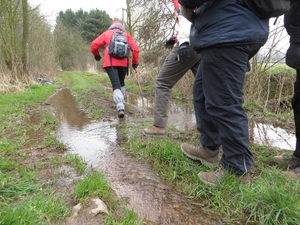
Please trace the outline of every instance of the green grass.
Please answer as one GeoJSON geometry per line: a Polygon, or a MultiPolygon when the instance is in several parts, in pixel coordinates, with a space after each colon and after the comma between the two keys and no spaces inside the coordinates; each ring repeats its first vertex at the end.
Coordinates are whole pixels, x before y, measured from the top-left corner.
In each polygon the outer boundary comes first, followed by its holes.
{"type": "Polygon", "coordinates": [[[282,113],[276,113],[276,114],[272,112],[267,110],[268,109],[263,110],[264,107],[254,100],[250,100],[252,101],[245,102],[243,105],[248,115],[248,117],[250,117],[254,115],[259,117],[263,117],[266,118],[266,122],[269,119],[274,120],[275,117],[278,121],[289,121],[293,120],[293,111],[291,108],[289,111],[282,113]]]}
{"type": "Polygon", "coordinates": [[[168,138],[162,138],[156,137],[147,141],[140,142],[138,136],[134,136],[123,146],[127,152],[133,153],[137,157],[147,159],[150,163],[154,165],[157,171],[159,171],[161,177],[166,180],[171,182],[186,183],[186,177],[190,178],[193,183],[198,181],[197,174],[196,170],[198,166],[197,164],[193,164],[190,160],[183,156],[180,150],[180,144],[178,141],[168,138]],[[196,171],[192,174],[191,171],[196,171]]]}
{"type": "MultiPolygon", "coordinates": [[[[111,93],[104,89],[99,83],[102,77],[91,73],[77,73],[63,72],[54,85],[31,85],[26,91],[4,95],[0,95],[0,125],[3,129],[0,132],[0,225],[53,224],[64,224],[64,220],[71,214],[71,206],[70,202],[66,202],[64,196],[55,192],[50,188],[46,187],[41,175],[35,171],[42,169],[52,168],[53,172],[58,172],[53,177],[50,183],[54,185],[58,183],[59,176],[66,175],[61,173],[58,169],[63,165],[67,165],[73,168],[79,174],[83,177],[74,190],[68,190],[77,198],[83,201],[87,198],[97,196],[105,199],[111,208],[116,210],[123,206],[115,201],[109,186],[103,174],[97,173],[86,173],[86,163],[79,156],[67,153],[64,157],[58,157],[55,153],[63,152],[67,150],[67,146],[57,140],[53,133],[59,123],[58,119],[50,113],[43,110],[37,112],[42,119],[36,124],[28,123],[33,109],[38,111],[42,105],[49,97],[55,93],[57,88],[64,86],[71,87],[73,92],[78,94],[93,90],[111,98],[111,93]],[[21,164],[31,155],[31,151],[37,151],[48,148],[54,152],[53,156],[44,161],[38,161],[34,164],[21,164]],[[33,150],[23,152],[22,149],[32,140],[29,135],[32,132],[39,133],[42,139],[32,146],[29,147],[33,150]]],[[[123,214],[114,215],[114,211],[109,210],[109,214],[105,218],[107,224],[133,224],[131,225],[140,224],[137,220],[134,212],[125,208],[122,210],[123,214]]]]}
{"type": "Polygon", "coordinates": [[[299,209],[300,205],[299,200],[299,183],[289,179],[281,172],[267,167],[250,188],[241,187],[238,193],[235,197],[235,207],[240,211],[246,212],[248,216],[247,221],[255,221],[260,224],[272,224],[276,225],[287,224],[298,224],[300,220],[300,216],[299,209]]]}
{"type": "MultiPolygon", "coordinates": [[[[52,117],[45,113],[40,125],[32,125],[26,124],[30,116],[30,109],[40,104],[56,91],[57,86],[53,85],[33,85],[24,92],[20,92],[7,95],[0,95],[1,108],[0,109],[0,126],[5,129],[1,129],[0,148],[0,209],[0,224],[49,224],[50,221],[65,217],[68,212],[67,206],[63,201],[61,197],[49,193],[45,193],[43,189],[43,185],[31,164],[27,167],[19,163],[24,159],[26,159],[26,155],[18,151],[29,141],[28,132],[32,131],[43,132],[46,140],[54,139],[51,133],[53,130],[57,121],[52,117]],[[45,132],[42,128],[47,126],[49,130],[45,132]]],[[[53,145],[54,141],[46,141],[41,147],[53,145]]]]}
{"type": "MultiPolygon", "coordinates": [[[[102,94],[106,94],[107,96],[111,96],[112,92],[111,82],[108,76],[105,72],[101,75],[97,74],[80,72],[63,72],[59,78],[59,82],[63,83],[67,83],[71,81],[72,85],[71,90],[77,93],[87,92],[85,91],[89,90],[96,90],[102,94]],[[104,90],[102,87],[103,85],[109,88],[104,90]]],[[[128,76],[125,77],[125,82],[126,90],[129,90],[131,93],[140,94],[140,92],[135,74],[132,74],[130,77],[128,76]]],[[[152,94],[155,87],[154,83],[150,83],[146,81],[140,82],[142,94],[151,92],[152,94]]]]}
{"type": "Polygon", "coordinates": [[[123,212],[123,217],[120,219],[116,219],[114,215],[110,213],[106,216],[106,218],[105,225],[138,225],[143,223],[137,219],[136,216],[136,215],[133,210],[131,210],[125,209],[124,214],[123,212]]]}
{"type": "Polygon", "coordinates": [[[96,74],[85,72],[62,72],[60,76],[59,77],[58,82],[61,83],[66,84],[71,83],[71,90],[79,94],[86,91],[87,90],[98,90],[103,88],[99,85],[100,76],[96,74]]]}
{"type": "MultiPolygon", "coordinates": [[[[86,164],[78,155],[67,154],[63,157],[52,157],[46,162],[39,162],[35,165],[24,166],[19,162],[29,156],[19,151],[29,141],[28,132],[34,131],[43,133],[43,139],[36,148],[49,148],[59,151],[64,151],[68,148],[54,138],[53,131],[58,123],[57,119],[47,113],[39,113],[42,118],[39,124],[30,125],[26,123],[30,115],[30,109],[39,105],[56,91],[59,85],[34,85],[24,92],[7,95],[0,95],[1,106],[0,111],[0,124],[3,128],[0,133],[0,224],[47,224],[54,221],[58,224],[70,215],[70,209],[65,202],[60,201],[64,197],[47,190],[36,173],[34,168],[58,167],[63,164],[73,167],[82,177],[71,192],[79,201],[84,202],[90,197],[98,197],[102,199],[109,205],[110,211],[105,217],[106,224],[140,224],[136,217],[135,213],[115,201],[104,173],[97,171],[86,171],[86,164]],[[121,208],[124,213],[116,218],[115,212],[121,208]]],[[[147,160],[162,179],[173,184],[185,193],[186,197],[194,199],[201,199],[202,205],[210,217],[214,219],[214,211],[221,212],[224,224],[271,224],[283,224],[296,225],[300,219],[299,183],[290,179],[284,173],[287,167],[279,166],[272,166],[268,163],[273,156],[278,154],[277,150],[264,146],[254,144],[250,147],[256,159],[255,180],[250,186],[240,184],[238,179],[234,176],[229,174],[215,187],[208,187],[200,181],[197,175],[200,171],[210,171],[212,170],[184,156],[180,149],[181,142],[198,143],[197,136],[189,132],[176,134],[176,129],[172,128],[173,134],[164,136],[163,138],[155,137],[140,138],[140,131],[152,123],[146,118],[142,118],[131,124],[118,125],[120,131],[127,135],[128,140],[122,144],[122,148],[136,157],[147,160]]],[[[85,99],[80,95],[96,91],[112,101],[112,96],[110,91],[110,83],[108,77],[89,73],[69,72],[63,72],[58,79],[58,84],[70,87],[78,102],[83,107],[95,118],[101,116],[101,111],[96,109],[90,99],[85,99]],[[100,84],[104,82],[109,88],[105,90],[100,84]]],[[[138,89],[134,80],[128,80],[127,90],[138,93],[138,89]]],[[[259,109],[255,101],[247,103],[246,108],[259,109]]],[[[292,115],[275,115],[271,114],[263,116],[275,116],[283,120],[292,115]]],[[[155,87],[144,85],[145,90],[155,87]]]]}
{"type": "MultiPolygon", "coordinates": [[[[117,211],[121,207],[117,201],[115,200],[111,190],[108,182],[105,176],[105,174],[99,171],[92,170],[81,180],[76,184],[74,191],[74,196],[82,202],[88,197],[98,197],[104,201],[109,207],[112,212],[117,211]]],[[[105,225],[111,224],[112,225],[137,225],[141,223],[141,221],[138,221],[136,215],[133,210],[129,210],[124,207],[120,210],[123,210],[121,217],[114,215],[114,213],[110,212],[105,216],[105,225]]]]}
{"type": "Polygon", "coordinates": [[[58,221],[62,218],[66,217],[70,214],[70,210],[66,205],[64,199],[60,196],[55,195],[50,192],[47,194],[38,194],[20,201],[12,203],[5,206],[2,202],[2,209],[0,212],[0,224],[6,225],[9,224],[16,224],[20,225],[35,224],[41,225],[45,224],[51,224],[51,221],[58,221]]]}
{"type": "Polygon", "coordinates": [[[101,198],[103,197],[105,199],[112,200],[112,196],[110,191],[110,187],[106,179],[104,174],[98,171],[92,171],[83,178],[76,186],[74,190],[74,196],[79,199],[83,199],[87,197],[88,196],[97,196],[101,198]]]}
{"type": "Polygon", "coordinates": [[[295,69],[292,68],[288,66],[284,63],[278,63],[276,64],[271,67],[266,71],[268,75],[269,74],[278,74],[282,73],[287,74],[296,74],[295,69]]]}
{"type": "Polygon", "coordinates": [[[65,156],[65,162],[69,163],[70,164],[76,168],[77,172],[81,173],[81,174],[85,171],[87,164],[81,157],[75,154],[73,154],[67,153],[65,156]]]}
{"type": "MultiPolygon", "coordinates": [[[[141,142],[139,138],[135,136],[130,138],[123,147],[128,152],[151,163],[161,178],[176,185],[180,189],[184,191],[190,198],[201,199],[205,208],[216,210],[224,214],[224,224],[237,224],[234,222],[239,221],[245,224],[299,224],[300,218],[299,183],[291,179],[278,167],[268,166],[266,162],[270,161],[271,157],[279,153],[259,145],[253,145],[251,149],[256,156],[257,172],[257,179],[249,186],[240,184],[238,179],[233,175],[227,174],[217,187],[207,186],[198,179],[197,174],[201,171],[212,171],[195,161],[189,159],[183,155],[180,149],[183,140],[172,137],[165,137],[161,138],[157,137],[149,138],[141,142]]],[[[190,139],[191,143],[195,142],[195,139],[190,139]]],[[[207,213],[210,214],[210,209],[207,213]]]]}
{"type": "MultiPolygon", "coordinates": [[[[300,206],[299,195],[299,186],[297,182],[289,178],[284,173],[286,168],[278,166],[269,166],[268,163],[273,156],[279,154],[277,150],[254,144],[251,147],[251,151],[254,153],[256,162],[256,178],[250,186],[240,184],[239,180],[236,176],[229,174],[215,187],[210,187],[201,182],[197,175],[201,171],[210,171],[212,170],[184,156],[180,149],[181,142],[199,143],[197,136],[190,133],[181,133],[177,136],[152,137],[140,138],[140,131],[152,123],[145,118],[137,121],[133,124],[125,124],[118,128],[130,138],[126,142],[122,144],[122,148],[136,157],[143,159],[149,162],[162,179],[175,185],[186,193],[186,197],[194,199],[201,199],[203,207],[211,218],[214,218],[214,211],[221,212],[224,224],[271,224],[297,224],[300,219],[300,215],[299,210],[300,206]]],[[[256,102],[253,101],[245,104],[252,114],[259,115],[259,107],[256,102]]],[[[265,112],[260,116],[275,117],[282,120],[289,120],[292,115],[275,115],[270,112],[265,112]]],[[[128,89],[136,91],[133,81],[132,86],[127,84],[128,89]]],[[[171,130],[176,131],[173,127],[171,130]]]]}
{"type": "Polygon", "coordinates": [[[94,105],[92,105],[90,99],[83,98],[82,95],[83,93],[87,93],[91,95],[95,92],[100,93],[100,95],[108,99],[112,99],[112,91],[109,79],[107,75],[100,75],[91,73],[77,72],[62,72],[58,80],[59,83],[67,84],[71,84],[71,92],[76,93],[75,97],[79,105],[79,108],[83,109],[87,114],[89,118],[98,119],[102,118],[105,113],[105,109],[100,109],[94,105]],[[100,83],[104,83],[108,88],[104,88],[100,83]]]}
{"type": "MultiPolygon", "coordinates": [[[[29,114],[27,114],[26,110],[33,106],[46,100],[47,97],[55,92],[55,86],[42,86],[38,87],[37,85],[33,85],[30,89],[28,89],[26,93],[22,92],[23,93],[16,93],[9,95],[0,95],[0,102],[1,106],[0,111],[0,122],[2,127],[6,128],[6,131],[10,131],[17,135],[21,135],[26,132],[27,128],[19,126],[15,126],[16,123],[23,121],[29,118],[29,114]]],[[[5,132],[4,128],[1,132],[5,132]]]]}
{"type": "MultiPolygon", "coordinates": [[[[28,195],[31,191],[35,191],[39,190],[40,186],[36,184],[36,180],[37,178],[31,174],[31,171],[25,170],[25,172],[23,168],[23,174],[21,177],[17,177],[14,173],[9,172],[11,173],[5,172],[6,173],[0,172],[0,178],[1,182],[0,187],[0,198],[7,198],[18,196],[23,196],[28,195]]],[[[20,169],[19,167],[19,175],[21,175],[22,171],[21,167],[20,169]]],[[[1,169],[1,171],[6,171],[2,169],[1,169]]],[[[2,162],[3,164],[3,159],[2,162]]]]}
{"type": "MultiPolygon", "coordinates": [[[[141,158],[148,161],[163,180],[173,183],[180,189],[184,191],[187,197],[201,200],[208,213],[213,217],[212,209],[222,213],[225,224],[280,224],[297,224],[300,219],[300,215],[299,210],[300,206],[299,195],[299,184],[284,174],[283,167],[268,166],[268,163],[273,156],[279,154],[277,150],[255,144],[251,145],[251,151],[255,154],[256,164],[256,178],[251,186],[242,185],[234,175],[227,174],[220,184],[215,187],[209,187],[200,181],[197,175],[200,171],[211,171],[210,169],[184,156],[179,148],[182,142],[198,143],[199,141],[188,133],[182,133],[178,136],[151,137],[140,139],[140,130],[148,126],[151,122],[142,119],[134,124],[126,124],[120,128],[126,133],[129,138],[122,146],[123,149],[138,158],[141,158]]],[[[293,116],[279,114],[275,115],[270,112],[264,112],[262,116],[270,117],[271,116],[283,120],[288,120],[293,116]]],[[[251,113],[259,114],[259,106],[254,102],[245,103],[246,108],[250,109],[251,113]]]]}

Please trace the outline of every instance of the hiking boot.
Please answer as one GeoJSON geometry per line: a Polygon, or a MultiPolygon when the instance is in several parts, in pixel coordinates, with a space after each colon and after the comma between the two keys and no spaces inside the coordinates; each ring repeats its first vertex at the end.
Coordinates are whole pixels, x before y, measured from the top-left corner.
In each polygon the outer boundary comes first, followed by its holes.
{"type": "Polygon", "coordinates": [[[291,167],[296,167],[300,166],[300,159],[295,157],[296,156],[290,155],[288,156],[274,156],[273,159],[275,162],[280,163],[286,164],[291,167]]]}
{"type": "Polygon", "coordinates": [[[185,143],[184,142],[181,146],[181,149],[184,154],[188,157],[194,160],[199,160],[202,164],[207,166],[211,168],[215,168],[218,164],[219,161],[218,156],[220,150],[219,149],[215,150],[211,150],[208,148],[204,146],[195,146],[185,143]]]}
{"type": "Polygon", "coordinates": [[[165,128],[161,127],[158,127],[153,125],[152,127],[144,129],[144,132],[142,132],[146,135],[164,135],[165,133],[165,128]]]}
{"type": "Polygon", "coordinates": [[[118,118],[124,118],[125,112],[124,114],[124,110],[118,110],[118,118]]]}
{"type": "MultiPolygon", "coordinates": [[[[225,176],[225,172],[223,168],[222,168],[212,172],[200,172],[199,171],[198,176],[202,182],[203,181],[206,184],[210,186],[214,186],[218,184],[223,177],[225,176]]],[[[236,176],[241,178],[240,182],[243,184],[250,184],[251,182],[251,178],[250,173],[245,173],[247,174],[241,175],[242,176],[236,175],[236,176]]]]}
{"type": "Polygon", "coordinates": [[[250,172],[247,173],[243,175],[240,176],[242,177],[240,181],[240,182],[245,185],[247,185],[251,184],[251,183],[253,179],[252,177],[251,179],[250,172]]]}
{"type": "Polygon", "coordinates": [[[198,176],[202,182],[203,181],[206,184],[210,186],[214,186],[219,183],[221,179],[225,176],[225,171],[223,169],[219,169],[213,172],[200,172],[199,171],[198,176]]]}
{"type": "Polygon", "coordinates": [[[288,176],[296,180],[300,180],[300,174],[295,172],[291,170],[292,171],[288,171],[288,176]]]}

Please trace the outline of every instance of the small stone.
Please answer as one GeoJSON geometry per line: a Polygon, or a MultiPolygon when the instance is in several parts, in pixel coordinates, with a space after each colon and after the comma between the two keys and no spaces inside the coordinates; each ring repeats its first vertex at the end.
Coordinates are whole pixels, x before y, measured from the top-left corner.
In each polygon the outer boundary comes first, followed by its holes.
{"type": "Polygon", "coordinates": [[[106,205],[103,201],[98,198],[96,199],[92,199],[95,204],[96,204],[97,208],[92,209],[91,212],[92,214],[96,215],[100,213],[108,213],[108,209],[106,205]]]}

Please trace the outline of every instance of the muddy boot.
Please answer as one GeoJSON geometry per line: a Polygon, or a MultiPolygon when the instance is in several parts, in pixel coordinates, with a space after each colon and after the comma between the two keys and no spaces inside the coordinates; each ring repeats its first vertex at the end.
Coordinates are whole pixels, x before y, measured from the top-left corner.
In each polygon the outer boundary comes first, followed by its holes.
{"type": "Polygon", "coordinates": [[[293,170],[289,170],[287,173],[287,174],[289,177],[297,180],[300,181],[300,167],[296,167],[298,168],[294,168],[293,170]]]}
{"type": "Polygon", "coordinates": [[[299,159],[292,155],[288,155],[290,156],[275,156],[274,155],[273,160],[277,163],[285,164],[293,168],[295,167],[299,167],[300,165],[300,159],[299,159]]]}
{"type": "MultiPolygon", "coordinates": [[[[212,172],[202,172],[198,173],[198,177],[199,177],[201,181],[208,185],[213,186],[217,185],[225,175],[225,169],[223,168],[221,168],[217,170],[212,172]]],[[[240,180],[241,183],[246,185],[251,183],[251,180],[250,173],[247,173],[243,175],[236,175],[240,180]]]]}
{"type": "Polygon", "coordinates": [[[219,160],[218,155],[220,151],[219,149],[215,150],[211,150],[208,148],[204,146],[195,146],[185,143],[184,142],[181,146],[181,149],[184,154],[188,157],[194,160],[199,160],[202,164],[207,166],[211,168],[215,168],[218,164],[219,160]]]}
{"type": "Polygon", "coordinates": [[[158,127],[153,125],[152,127],[144,129],[144,132],[142,132],[146,135],[164,135],[165,133],[165,128],[161,127],[158,127]]]}
{"type": "Polygon", "coordinates": [[[202,181],[206,184],[210,186],[214,186],[218,184],[220,181],[225,175],[225,171],[223,169],[219,169],[213,172],[200,172],[199,171],[198,176],[200,179],[202,181]]]}
{"type": "Polygon", "coordinates": [[[124,110],[118,110],[118,118],[124,118],[125,114],[124,110]]]}

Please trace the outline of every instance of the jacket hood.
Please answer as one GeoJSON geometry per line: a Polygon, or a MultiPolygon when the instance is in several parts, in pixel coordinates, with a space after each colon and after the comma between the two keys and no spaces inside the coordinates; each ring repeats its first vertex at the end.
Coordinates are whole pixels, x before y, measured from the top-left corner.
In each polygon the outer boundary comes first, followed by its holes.
{"type": "Polygon", "coordinates": [[[113,21],[111,26],[108,28],[109,30],[116,29],[116,28],[122,30],[124,33],[126,31],[122,22],[117,21],[113,21]]]}

